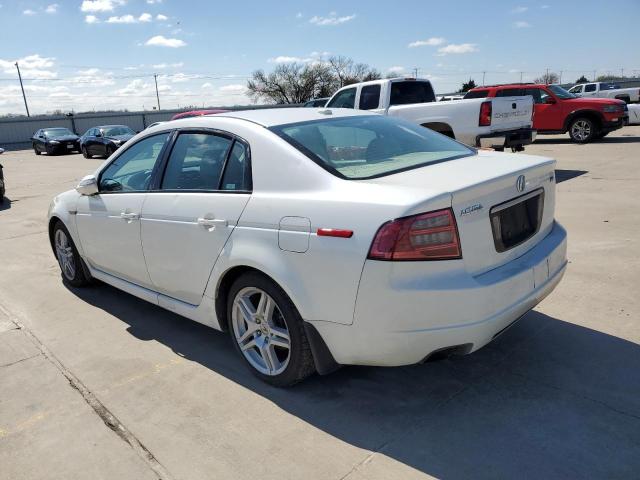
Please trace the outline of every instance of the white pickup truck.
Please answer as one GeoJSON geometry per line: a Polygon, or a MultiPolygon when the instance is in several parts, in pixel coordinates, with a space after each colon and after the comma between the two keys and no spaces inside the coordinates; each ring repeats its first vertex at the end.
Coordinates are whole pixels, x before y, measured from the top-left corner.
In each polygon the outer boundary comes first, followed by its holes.
{"type": "Polygon", "coordinates": [[[326,108],[355,108],[402,118],[439,132],[466,144],[477,147],[491,147],[497,150],[502,150],[506,147],[518,152],[535,139],[535,132],[532,128],[533,100],[531,96],[485,98],[462,100],[451,102],[437,102],[431,83],[424,79],[394,78],[364,82],[343,87],[335,93],[327,103],[326,108]]]}
{"type": "Polygon", "coordinates": [[[628,103],[640,102],[640,88],[636,87],[630,88],[622,88],[617,84],[610,82],[595,82],[593,83],[577,84],[568,90],[569,92],[581,97],[588,97],[611,98],[622,100],[628,103]]]}

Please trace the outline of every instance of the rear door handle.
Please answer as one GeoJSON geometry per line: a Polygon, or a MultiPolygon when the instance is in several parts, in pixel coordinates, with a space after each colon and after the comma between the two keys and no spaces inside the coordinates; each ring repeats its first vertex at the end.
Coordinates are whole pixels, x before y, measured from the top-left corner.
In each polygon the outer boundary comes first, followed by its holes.
{"type": "Polygon", "coordinates": [[[121,218],[130,222],[130,221],[135,220],[139,218],[139,214],[135,213],[123,212],[120,213],[121,218]]]}
{"type": "Polygon", "coordinates": [[[202,217],[197,218],[197,224],[203,226],[207,228],[213,229],[218,226],[225,227],[229,225],[227,220],[202,217]]]}

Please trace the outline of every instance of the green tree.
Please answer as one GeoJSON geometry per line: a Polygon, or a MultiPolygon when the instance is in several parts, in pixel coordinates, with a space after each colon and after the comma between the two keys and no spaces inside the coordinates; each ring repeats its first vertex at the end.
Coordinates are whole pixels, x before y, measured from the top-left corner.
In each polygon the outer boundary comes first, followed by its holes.
{"type": "Polygon", "coordinates": [[[583,75],[581,75],[575,82],[576,84],[587,83],[590,81],[583,75]]]}
{"type": "Polygon", "coordinates": [[[477,87],[477,86],[474,80],[470,78],[468,82],[464,82],[462,85],[461,89],[458,91],[461,93],[467,92],[472,89],[477,87]]]}

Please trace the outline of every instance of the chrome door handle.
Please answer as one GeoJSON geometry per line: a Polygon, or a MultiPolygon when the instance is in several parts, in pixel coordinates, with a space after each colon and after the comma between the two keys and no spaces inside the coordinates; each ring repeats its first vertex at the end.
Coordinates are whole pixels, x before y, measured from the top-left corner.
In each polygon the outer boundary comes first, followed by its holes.
{"type": "Polygon", "coordinates": [[[218,226],[226,227],[228,225],[228,221],[227,220],[207,218],[203,217],[199,217],[201,218],[197,218],[197,224],[208,228],[212,228],[212,229],[218,226]]]}
{"type": "Polygon", "coordinates": [[[133,213],[121,212],[120,216],[122,219],[130,221],[135,220],[139,218],[139,214],[133,213]]]}

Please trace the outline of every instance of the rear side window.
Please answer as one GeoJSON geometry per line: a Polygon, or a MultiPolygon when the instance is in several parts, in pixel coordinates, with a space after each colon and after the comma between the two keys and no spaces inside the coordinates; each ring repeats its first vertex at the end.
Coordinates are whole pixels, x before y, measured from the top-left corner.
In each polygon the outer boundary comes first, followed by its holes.
{"type": "Polygon", "coordinates": [[[535,104],[539,104],[543,103],[542,94],[542,90],[535,88],[527,88],[526,90],[525,88],[523,95],[531,95],[533,98],[535,104]]]}
{"type": "Polygon", "coordinates": [[[355,108],[355,104],[356,88],[352,88],[341,91],[327,104],[327,107],[332,108],[355,108]]]}
{"type": "Polygon", "coordinates": [[[596,84],[587,84],[585,87],[585,92],[592,92],[596,91],[596,84]]]}
{"type": "Polygon", "coordinates": [[[252,189],[251,180],[251,173],[249,161],[248,149],[241,143],[236,141],[233,146],[225,168],[221,185],[221,190],[236,191],[249,191],[252,189]]]}
{"type": "Polygon", "coordinates": [[[490,90],[473,90],[475,91],[470,91],[465,94],[464,99],[487,98],[490,90]]]}
{"type": "Polygon", "coordinates": [[[366,86],[361,89],[359,104],[359,109],[365,110],[376,109],[379,107],[379,103],[381,88],[379,84],[377,85],[372,85],[366,86]]]}
{"type": "Polygon", "coordinates": [[[520,96],[524,94],[523,90],[519,88],[509,88],[505,89],[501,89],[496,92],[496,97],[520,96]]]}
{"type": "Polygon", "coordinates": [[[172,149],[161,185],[161,190],[218,190],[219,185],[225,162],[232,140],[218,135],[198,133],[184,133],[179,135],[172,149]]]}
{"type": "Polygon", "coordinates": [[[423,103],[435,102],[435,95],[429,82],[417,82],[413,81],[411,82],[394,82],[391,84],[390,105],[399,105],[423,103]]]}

